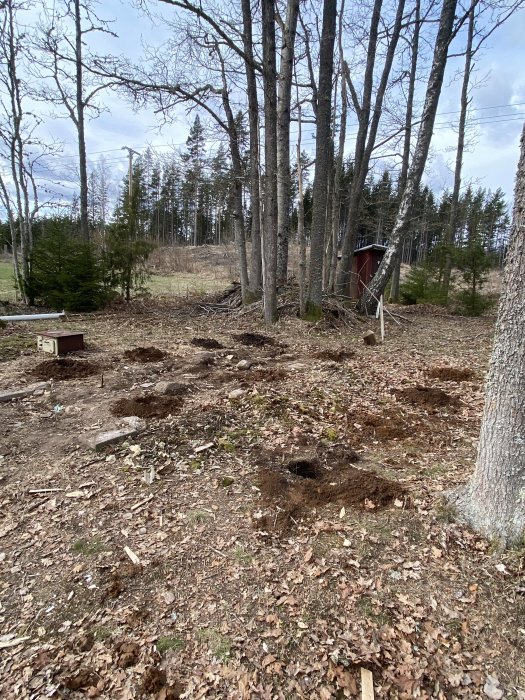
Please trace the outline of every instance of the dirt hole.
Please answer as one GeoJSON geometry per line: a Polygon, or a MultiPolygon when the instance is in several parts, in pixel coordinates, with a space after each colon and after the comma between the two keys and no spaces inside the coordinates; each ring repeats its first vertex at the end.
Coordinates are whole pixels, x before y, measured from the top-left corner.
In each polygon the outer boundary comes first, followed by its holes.
{"type": "Polygon", "coordinates": [[[31,375],[39,379],[44,380],[54,379],[59,381],[79,378],[83,378],[94,375],[100,372],[100,367],[96,364],[81,360],[75,360],[68,358],[59,358],[52,360],[43,362],[39,364],[31,370],[31,375]]]}
{"type": "Polygon", "coordinates": [[[313,356],[318,359],[337,362],[342,362],[355,356],[355,352],[351,351],[341,350],[335,350],[325,349],[314,353],[313,356]]]}
{"type": "Polygon", "coordinates": [[[193,338],[190,342],[191,345],[207,349],[223,349],[225,346],[215,339],[211,338],[193,338]]]}
{"type": "Polygon", "coordinates": [[[393,391],[396,397],[413,404],[431,407],[439,407],[457,404],[457,399],[438,388],[420,386],[403,389],[397,389],[393,391]]]}
{"type": "Polygon", "coordinates": [[[183,399],[179,396],[170,396],[151,394],[132,398],[125,398],[121,399],[112,405],[111,410],[112,415],[119,417],[132,416],[136,416],[144,418],[163,418],[178,411],[183,404],[183,399]]]}
{"type": "Polygon", "coordinates": [[[256,333],[246,332],[247,333],[236,334],[232,334],[232,337],[243,345],[250,346],[260,347],[268,345],[275,345],[275,341],[273,338],[260,334],[256,333]]]}
{"type": "Polygon", "coordinates": [[[124,357],[128,360],[135,362],[145,363],[150,362],[157,362],[163,360],[167,355],[167,353],[153,346],[148,347],[139,347],[124,351],[124,357]]]}
{"type": "Polygon", "coordinates": [[[442,380],[443,381],[462,382],[473,378],[475,375],[472,370],[465,368],[443,367],[436,367],[427,370],[426,374],[430,377],[442,380]]]}
{"type": "Polygon", "coordinates": [[[286,467],[289,472],[297,476],[309,479],[319,479],[322,473],[318,461],[305,458],[297,458],[290,461],[286,467]]]}

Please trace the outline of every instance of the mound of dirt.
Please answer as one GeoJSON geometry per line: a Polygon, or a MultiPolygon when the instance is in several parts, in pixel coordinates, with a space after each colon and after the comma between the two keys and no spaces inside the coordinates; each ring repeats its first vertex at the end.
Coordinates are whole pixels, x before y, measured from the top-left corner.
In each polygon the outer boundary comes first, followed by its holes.
{"type": "Polygon", "coordinates": [[[460,382],[466,381],[473,378],[475,375],[472,370],[465,368],[443,367],[437,367],[428,369],[426,373],[429,377],[439,379],[443,381],[460,382]]]}
{"type": "Polygon", "coordinates": [[[395,396],[407,402],[417,405],[432,407],[442,407],[457,404],[457,399],[438,388],[418,386],[404,389],[397,389],[393,392],[395,396]]]}
{"type": "Polygon", "coordinates": [[[193,338],[190,342],[191,345],[208,349],[223,349],[225,346],[215,339],[211,338],[193,338]]]}
{"type": "Polygon", "coordinates": [[[272,338],[264,335],[263,334],[246,332],[247,333],[236,334],[232,334],[232,337],[240,343],[244,345],[249,346],[260,347],[268,345],[275,345],[276,341],[272,338]]]}
{"type": "Polygon", "coordinates": [[[183,404],[183,398],[180,396],[173,396],[150,394],[132,398],[125,398],[121,399],[112,405],[111,410],[112,415],[119,417],[134,416],[145,418],[163,418],[178,411],[183,404]]]}
{"type": "Polygon", "coordinates": [[[155,347],[152,346],[148,347],[139,347],[124,351],[124,356],[128,361],[144,363],[151,362],[157,362],[163,360],[167,355],[167,353],[155,347]]]}
{"type": "Polygon", "coordinates": [[[74,360],[70,358],[58,358],[40,363],[30,372],[31,376],[44,380],[54,379],[59,381],[83,378],[97,374],[101,371],[99,365],[83,360],[74,360]]]}
{"type": "Polygon", "coordinates": [[[406,492],[401,484],[384,478],[372,471],[359,469],[349,464],[344,469],[330,470],[323,469],[315,460],[310,461],[303,459],[290,462],[286,467],[288,479],[281,470],[264,468],[258,474],[257,485],[268,504],[277,506],[277,512],[274,518],[267,517],[254,523],[259,529],[283,529],[298,519],[308,516],[310,510],[329,504],[359,508],[384,508],[394,500],[403,496],[406,492]]]}
{"type": "Polygon", "coordinates": [[[407,438],[410,434],[404,420],[400,415],[378,415],[365,412],[354,412],[350,417],[351,423],[355,426],[356,434],[365,439],[371,438],[376,438],[386,441],[407,438]]]}
{"type": "Polygon", "coordinates": [[[334,350],[326,349],[314,353],[313,357],[323,360],[337,362],[342,362],[355,356],[355,352],[351,351],[341,350],[334,350]]]}

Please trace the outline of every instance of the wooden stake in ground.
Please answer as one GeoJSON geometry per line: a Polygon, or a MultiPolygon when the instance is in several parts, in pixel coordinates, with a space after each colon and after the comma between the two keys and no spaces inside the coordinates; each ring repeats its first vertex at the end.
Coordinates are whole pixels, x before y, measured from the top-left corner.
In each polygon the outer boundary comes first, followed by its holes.
{"type": "Polygon", "coordinates": [[[361,667],[361,696],[362,700],[375,700],[373,677],[372,672],[365,668],[361,667]]]}

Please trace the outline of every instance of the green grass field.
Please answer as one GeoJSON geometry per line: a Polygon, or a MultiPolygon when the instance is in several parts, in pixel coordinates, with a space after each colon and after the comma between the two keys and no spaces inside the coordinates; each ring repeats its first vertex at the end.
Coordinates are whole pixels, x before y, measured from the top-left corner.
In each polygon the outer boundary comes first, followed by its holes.
{"type": "MultiPolygon", "coordinates": [[[[148,289],[153,296],[163,296],[167,295],[182,296],[190,296],[216,292],[225,289],[230,281],[228,277],[221,278],[200,275],[196,273],[177,272],[172,275],[152,275],[148,284],[148,289]]],[[[11,263],[0,261],[0,301],[16,302],[16,295],[14,285],[13,272],[11,263]]]]}
{"type": "Polygon", "coordinates": [[[14,285],[13,270],[12,264],[8,262],[4,262],[0,261],[0,302],[3,301],[16,302],[16,294],[14,285]]]}

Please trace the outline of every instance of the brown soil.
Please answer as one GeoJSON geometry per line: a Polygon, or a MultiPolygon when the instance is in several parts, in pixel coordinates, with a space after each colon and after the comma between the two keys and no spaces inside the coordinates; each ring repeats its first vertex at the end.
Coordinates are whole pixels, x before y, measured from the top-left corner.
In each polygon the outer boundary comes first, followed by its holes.
{"type": "Polygon", "coordinates": [[[418,386],[404,389],[397,389],[393,391],[396,397],[413,404],[430,407],[440,407],[457,404],[457,399],[438,388],[418,386]]]}
{"type": "Polygon", "coordinates": [[[364,438],[374,437],[385,441],[403,439],[409,436],[410,432],[407,428],[406,423],[400,415],[378,415],[365,412],[354,412],[349,418],[349,423],[361,425],[361,429],[355,428],[356,434],[364,438]]]}
{"type": "Polygon", "coordinates": [[[275,345],[276,341],[272,338],[262,334],[257,333],[245,332],[247,333],[236,334],[232,334],[232,337],[240,343],[244,345],[249,346],[260,347],[268,345],[275,345]]]}
{"type": "Polygon", "coordinates": [[[178,411],[183,403],[183,399],[179,396],[170,396],[151,394],[132,398],[125,398],[121,399],[112,405],[111,410],[112,415],[119,417],[132,416],[136,416],[144,418],[163,418],[178,411]]]}
{"type": "Polygon", "coordinates": [[[124,356],[128,361],[144,363],[151,362],[157,362],[162,360],[168,355],[165,352],[153,346],[148,347],[139,347],[124,351],[124,356]]]}
{"type": "Polygon", "coordinates": [[[443,367],[437,367],[429,369],[426,374],[430,377],[445,381],[460,382],[472,379],[475,375],[473,371],[465,368],[443,367]]]}
{"type": "Polygon", "coordinates": [[[225,346],[215,339],[211,338],[193,338],[190,343],[195,346],[207,349],[221,349],[225,346]]]}
{"type": "Polygon", "coordinates": [[[99,365],[82,360],[75,360],[68,358],[57,358],[57,359],[46,361],[39,364],[30,372],[32,376],[42,380],[46,380],[53,379],[59,381],[82,378],[94,375],[101,371],[99,365]]]}
{"type": "Polygon", "coordinates": [[[136,642],[123,640],[125,641],[118,642],[115,649],[118,657],[117,664],[120,668],[127,668],[134,665],[138,662],[140,654],[140,647],[136,642]]]}
{"type": "Polygon", "coordinates": [[[152,694],[157,693],[165,686],[167,679],[166,671],[155,666],[149,666],[145,668],[142,683],[142,691],[147,694],[152,694]]]}
{"type": "Polygon", "coordinates": [[[263,369],[255,370],[251,372],[247,375],[247,379],[254,381],[267,381],[271,382],[288,378],[288,373],[284,370],[280,368],[274,369],[263,369]]]}
{"type": "Polygon", "coordinates": [[[401,484],[384,478],[371,471],[359,469],[351,465],[341,466],[333,470],[323,469],[316,460],[298,459],[289,463],[286,467],[287,472],[294,475],[289,479],[279,470],[265,468],[258,473],[257,485],[266,501],[271,505],[277,505],[278,509],[275,518],[267,517],[264,522],[256,521],[255,526],[260,529],[283,529],[300,519],[304,519],[312,509],[321,507],[331,503],[341,506],[377,509],[387,507],[393,500],[405,496],[406,490],[401,484]]]}
{"type": "Polygon", "coordinates": [[[74,691],[93,686],[97,684],[99,677],[94,671],[84,668],[80,668],[76,673],[65,678],[63,682],[64,687],[69,690],[74,691]]]}
{"type": "Polygon", "coordinates": [[[318,359],[337,362],[342,362],[355,356],[355,352],[351,351],[341,350],[322,350],[314,353],[313,356],[318,359]]]}

